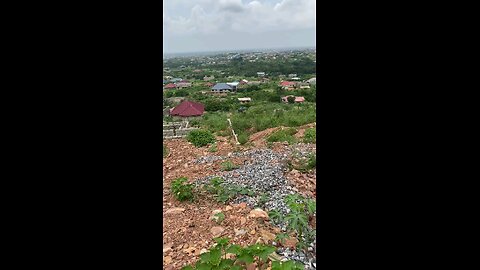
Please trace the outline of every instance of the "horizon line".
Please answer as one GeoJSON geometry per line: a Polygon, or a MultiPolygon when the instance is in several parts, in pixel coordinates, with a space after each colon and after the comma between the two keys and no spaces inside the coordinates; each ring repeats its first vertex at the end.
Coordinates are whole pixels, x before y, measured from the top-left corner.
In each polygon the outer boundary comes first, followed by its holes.
{"type": "Polygon", "coordinates": [[[163,55],[170,54],[179,54],[198,53],[205,53],[224,52],[247,51],[258,50],[274,50],[291,49],[310,48],[316,48],[316,44],[312,46],[305,46],[285,47],[279,47],[259,48],[255,48],[235,49],[221,49],[217,50],[199,51],[189,51],[169,52],[163,52],[163,55]]]}

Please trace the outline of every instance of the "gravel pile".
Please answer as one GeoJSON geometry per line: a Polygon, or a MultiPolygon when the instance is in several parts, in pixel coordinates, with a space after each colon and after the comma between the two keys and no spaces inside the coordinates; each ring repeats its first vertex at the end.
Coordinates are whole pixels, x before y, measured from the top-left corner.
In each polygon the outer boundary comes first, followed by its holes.
{"type": "Polygon", "coordinates": [[[316,240],[309,246],[308,251],[310,251],[306,253],[302,251],[295,250],[291,250],[287,248],[278,248],[276,252],[287,260],[295,260],[295,261],[303,263],[305,267],[305,270],[312,269],[316,269],[316,240]]]}
{"type": "Polygon", "coordinates": [[[226,157],[222,156],[203,156],[193,161],[194,164],[198,164],[211,163],[215,161],[220,160],[226,159],[226,157]]]}
{"type": "Polygon", "coordinates": [[[299,158],[308,158],[311,153],[315,154],[316,152],[316,145],[314,144],[309,144],[300,143],[290,146],[290,153],[296,157],[299,158]]]}
{"type": "MultiPolygon", "coordinates": [[[[283,173],[287,170],[286,165],[288,155],[276,153],[269,149],[255,149],[250,151],[233,153],[232,156],[237,157],[246,157],[250,159],[237,169],[227,172],[223,172],[218,175],[210,176],[198,179],[193,183],[198,186],[209,183],[210,179],[217,177],[222,177],[224,181],[224,185],[232,185],[244,187],[254,191],[257,195],[253,197],[242,195],[235,198],[232,203],[238,203],[245,202],[249,207],[253,208],[257,206],[259,202],[260,194],[265,194],[266,196],[263,207],[267,212],[273,210],[279,211],[282,215],[286,215],[290,211],[283,200],[287,195],[296,193],[294,189],[289,183],[283,173]]],[[[315,254],[304,254],[300,251],[297,253],[287,250],[281,250],[286,254],[280,254],[287,258],[301,262],[305,265],[305,269],[312,269],[311,259],[314,259],[315,254]]],[[[225,157],[207,156],[209,157],[203,157],[197,160],[199,162],[210,162],[221,159],[225,159],[225,157]]],[[[276,224],[283,231],[286,231],[286,223],[276,224]]]]}

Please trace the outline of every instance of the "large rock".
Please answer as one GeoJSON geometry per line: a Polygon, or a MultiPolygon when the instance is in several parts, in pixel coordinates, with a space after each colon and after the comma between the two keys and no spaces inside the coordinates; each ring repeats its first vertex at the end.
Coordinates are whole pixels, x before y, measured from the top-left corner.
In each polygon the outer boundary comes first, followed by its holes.
{"type": "Polygon", "coordinates": [[[255,218],[263,218],[268,219],[268,213],[259,208],[256,209],[252,210],[251,210],[248,216],[248,217],[255,218]]]}
{"type": "Polygon", "coordinates": [[[273,241],[276,237],[276,235],[272,233],[269,232],[269,231],[262,229],[261,228],[260,232],[263,239],[273,241]]]}
{"type": "Polygon", "coordinates": [[[164,263],[168,265],[169,264],[172,262],[172,257],[170,256],[165,256],[164,259],[164,263]]]}
{"type": "Polygon", "coordinates": [[[172,208],[168,210],[165,213],[165,215],[173,214],[172,215],[178,214],[184,211],[186,209],[182,208],[172,208]]]}
{"type": "Polygon", "coordinates": [[[213,237],[218,237],[226,230],[222,227],[218,226],[214,227],[212,227],[210,231],[212,233],[213,237]]]}
{"type": "Polygon", "coordinates": [[[245,234],[246,232],[246,230],[242,229],[239,230],[235,229],[234,228],[235,234],[235,236],[240,236],[245,234]]]}
{"type": "Polygon", "coordinates": [[[241,217],[240,219],[241,225],[244,225],[246,222],[246,218],[245,217],[241,217]]]}

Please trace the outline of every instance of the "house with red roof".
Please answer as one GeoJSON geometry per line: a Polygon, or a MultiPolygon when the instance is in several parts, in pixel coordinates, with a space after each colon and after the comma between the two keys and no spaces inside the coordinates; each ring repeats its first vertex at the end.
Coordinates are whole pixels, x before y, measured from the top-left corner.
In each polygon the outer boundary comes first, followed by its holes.
{"type": "Polygon", "coordinates": [[[170,111],[170,115],[176,117],[180,117],[186,119],[193,117],[198,117],[203,115],[204,111],[204,105],[200,103],[191,101],[186,100],[182,102],[177,106],[170,111]]]}
{"type": "Polygon", "coordinates": [[[287,90],[293,90],[296,84],[295,83],[295,82],[286,81],[282,81],[279,85],[280,86],[284,89],[287,90]]]}
{"type": "MultiPolygon", "coordinates": [[[[303,97],[296,97],[295,98],[294,102],[297,103],[301,103],[305,101],[305,98],[303,97]]],[[[293,97],[295,96],[290,95],[288,96],[282,97],[282,101],[285,103],[288,103],[288,97],[293,97]]]]}
{"type": "Polygon", "coordinates": [[[164,89],[175,89],[178,87],[174,84],[172,83],[170,83],[166,85],[165,84],[164,89]]]}
{"type": "Polygon", "coordinates": [[[178,88],[190,87],[192,86],[192,82],[191,84],[190,82],[186,80],[182,80],[182,81],[176,83],[178,84],[176,84],[178,88]]]}

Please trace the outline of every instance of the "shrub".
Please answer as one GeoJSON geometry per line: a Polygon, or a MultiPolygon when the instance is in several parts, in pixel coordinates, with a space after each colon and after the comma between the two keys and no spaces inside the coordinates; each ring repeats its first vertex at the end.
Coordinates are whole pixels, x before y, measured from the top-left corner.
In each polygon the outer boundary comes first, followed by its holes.
{"type": "Polygon", "coordinates": [[[197,147],[201,147],[215,142],[216,141],[214,136],[210,131],[206,130],[195,130],[190,132],[187,136],[187,140],[197,147]]]}
{"type": "Polygon", "coordinates": [[[192,189],[193,191],[193,185],[191,184],[185,184],[183,183],[187,181],[187,177],[180,177],[182,178],[178,178],[171,183],[171,188],[172,192],[176,199],[180,201],[184,201],[188,200],[193,201],[193,194],[192,189]]]}
{"type": "Polygon", "coordinates": [[[306,167],[307,170],[312,170],[310,169],[316,168],[316,156],[315,154],[311,154],[308,159],[306,167]]]}
{"type": "MultiPolygon", "coordinates": [[[[287,228],[291,231],[296,232],[297,237],[300,241],[297,246],[298,248],[307,249],[309,243],[311,243],[315,238],[316,230],[311,228],[308,223],[310,219],[312,219],[316,212],[316,201],[311,199],[305,198],[298,194],[292,194],[286,196],[284,200],[286,204],[290,210],[286,216],[283,215],[278,211],[273,210],[269,212],[269,217],[277,223],[283,222],[287,222],[287,228]]],[[[285,235],[278,235],[276,240],[280,240],[280,238],[285,238],[285,235]]]]}
{"type": "Polygon", "coordinates": [[[241,133],[239,134],[238,134],[237,138],[239,143],[243,145],[244,144],[248,141],[249,137],[246,133],[241,133]]]}
{"type": "Polygon", "coordinates": [[[221,164],[224,171],[230,171],[235,169],[239,167],[237,166],[230,161],[226,161],[221,164]]]}
{"type": "Polygon", "coordinates": [[[267,142],[285,142],[285,141],[291,144],[295,142],[295,137],[292,136],[298,131],[294,128],[289,128],[285,129],[279,130],[273,133],[268,137],[267,138],[267,142]]]}
{"type": "MultiPolygon", "coordinates": [[[[275,247],[261,244],[255,244],[245,247],[235,244],[228,244],[230,238],[214,238],[216,245],[210,248],[209,251],[200,255],[200,259],[194,266],[190,265],[185,266],[180,270],[221,269],[240,270],[247,269],[247,265],[255,262],[259,269],[267,269],[270,260],[268,256],[275,252],[275,247]],[[228,260],[226,254],[235,255],[228,260]]],[[[304,269],[303,264],[290,260],[291,261],[279,262],[276,261],[272,262],[272,270],[285,270],[304,269]]]]}
{"type": "Polygon", "coordinates": [[[209,183],[203,186],[204,189],[215,196],[216,201],[219,202],[225,203],[231,199],[235,198],[239,194],[252,196],[256,194],[251,190],[247,188],[234,185],[225,185],[223,179],[219,177],[213,177],[209,183]]]}
{"type": "Polygon", "coordinates": [[[310,129],[306,129],[304,135],[304,143],[315,143],[316,141],[316,129],[314,128],[308,128],[310,129]]]}

